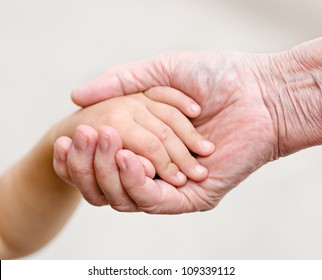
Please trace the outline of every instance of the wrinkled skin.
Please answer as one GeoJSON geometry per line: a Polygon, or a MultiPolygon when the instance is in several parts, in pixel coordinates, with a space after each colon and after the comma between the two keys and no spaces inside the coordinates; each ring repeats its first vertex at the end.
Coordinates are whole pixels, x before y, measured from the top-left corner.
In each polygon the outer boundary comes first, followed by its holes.
{"type": "MultiPolygon", "coordinates": [[[[321,134],[317,135],[315,131],[321,128],[321,65],[308,66],[308,60],[298,62],[301,57],[297,50],[273,56],[244,54],[233,52],[172,52],[163,54],[145,61],[114,67],[93,82],[74,91],[72,96],[75,103],[83,107],[117,95],[144,91],[155,86],[168,86],[176,88],[193,98],[202,108],[201,115],[192,121],[199,132],[216,145],[216,152],[208,157],[198,159],[209,171],[208,178],[201,182],[188,181],[183,187],[176,188],[160,180],[153,180],[137,175],[137,177],[129,176],[136,185],[130,185],[125,173],[121,171],[121,178],[125,189],[141,210],[148,213],[181,213],[213,209],[225,195],[229,191],[241,182],[257,169],[269,161],[307,147],[321,143],[321,134]],[[294,77],[293,72],[301,71],[299,84],[303,87],[306,80],[311,85],[313,78],[315,86],[310,89],[310,102],[303,101],[299,96],[292,96],[301,90],[296,81],[292,81],[292,87],[288,86],[288,77],[294,77]],[[301,76],[314,68],[315,75],[301,76]],[[315,104],[314,114],[310,113],[310,103],[315,104]],[[292,111],[297,111],[296,120],[288,119],[293,117],[292,111]],[[305,110],[307,106],[308,112],[301,112],[298,108],[305,110]],[[297,139],[300,130],[302,139],[297,139]],[[298,58],[290,62],[289,58],[298,58]],[[291,99],[297,102],[287,102],[291,99]]],[[[135,170],[139,174],[141,170],[134,154],[128,159],[132,166],[128,172],[135,170]]],[[[318,39],[318,47],[321,47],[321,39],[318,39]]]]}

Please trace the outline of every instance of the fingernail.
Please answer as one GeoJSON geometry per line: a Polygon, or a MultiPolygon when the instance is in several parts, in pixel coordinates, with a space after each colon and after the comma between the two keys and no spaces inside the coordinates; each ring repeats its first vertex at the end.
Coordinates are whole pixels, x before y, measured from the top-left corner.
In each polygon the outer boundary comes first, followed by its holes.
{"type": "Polygon", "coordinates": [[[200,111],[201,110],[200,106],[194,103],[193,102],[190,106],[190,108],[191,112],[195,113],[200,111]]]}
{"type": "Polygon", "coordinates": [[[121,171],[125,172],[127,168],[126,166],[125,159],[123,156],[120,156],[119,160],[118,164],[119,162],[119,167],[121,170],[121,171]]]}
{"type": "Polygon", "coordinates": [[[186,176],[180,171],[178,171],[176,175],[176,177],[177,177],[179,181],[185,181],[186,180],[186,176]]]}
{"type": "Polygon", "coordinates": [[[77,131],[75,134],[74,141],[74,145],[76,149],[76,150],[83,151],[87,148],[87,141],[85,137],[79,132],[77,131]]]}
{"type": "Polygon", "coordinates": [[[207,140],[202,140],[201,143],[201,147],[205,150],[210,150],[214,149],[214,144],[211,142],[207,140]]]}
{"type": "Polygon", "coordinates": [[[107,151],[109,143],[109,138],[107,137],[100,136],[98,142],[99,149],[102,151],[107,151]]]}
{"type": "Polygon", "coordinates": [[[207,172],[207,170],[204,166],[198,165],[197,164],[194,168],[195,172],[198,174],[202,174],[206,172],[207,172]]]}

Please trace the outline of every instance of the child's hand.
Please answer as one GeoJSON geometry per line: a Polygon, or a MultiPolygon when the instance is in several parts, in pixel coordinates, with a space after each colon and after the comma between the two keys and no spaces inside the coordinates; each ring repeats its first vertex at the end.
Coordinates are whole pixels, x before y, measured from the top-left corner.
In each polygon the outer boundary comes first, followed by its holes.
{"type": "MultiPolygon", "coordinates": [[[[98,132],[91,127],[86,125],[80,125],[77,129],[73,140],[68,137],[61,137],[55,142],[54,159],[54,166],[57,174],[65,181],[69,184],[77,186],[84,197],[88,202],[96,206],[107,205],[111,205],[115,210],[130,212],[139,210],[137,206],[124,189],[119,175],[118,166],[115,155],[118,151],[122,151],[122,139],[116,130],[111,127],[105,126],[101,127],[98,132]],[[84,137],[88,144],[86,150],[76,152],[73,147],[80,137],[84,137]]],[[[150,178],[154,178],[156,173],[153,164],[148,160],[141,156],[137,156],[144,174],[150,178]]]]}
{"type": "MultiPolygon", "coordinates": [[[[153,101],[142,94],[137,94],[124,97],[119,97],[81,110],[74,115],[73,124],[87,124],[97,129],[103,125],[108,125],[114,128],[120,134],[121,138],[118,148],[121,149],[123,141],[123,147],[150,160],[153,166],[146,159],[140,158],[145,168],[147,176],[154,177],[153,165],[160,177],[173,185],[180,186],[186,182],[187,176],[196,182],[205,179],[207,175],[207,169],[202,167],[190,153],[187,147],[193,152],[199,155],[208,156],[214,151],[214,146],[199,135],[190,122],[180,111],[166,104],[153,101]]],[[[107,160],[104,168],[102,163],[108,157],[110,142],[114,138],[111,128],[102,128],[99,133],[87,126],[81,126],[76,130],[73,143],[66,137],[57,140],[55,152],[55,169],[59,176],[65,180],[76,184],[80,189],[87,200],[94,204],[102,204],[92,198],[94,188],[97,194],[102,193],[100,189],[104,191],[104,186],[107,182],[102,182],[105,173],[109,172],[109,168],[118,168],[109,166],[107,160]]],[[[189,117],[195,117],[199,115],[201,109],[190,98],[178,91],[170,88],[159,88],[149,90],[146,95],[159,101],[166,102],[177,107],[189,117]]],[[[107,183],[111,185],[112,181],[107,183]]]]}

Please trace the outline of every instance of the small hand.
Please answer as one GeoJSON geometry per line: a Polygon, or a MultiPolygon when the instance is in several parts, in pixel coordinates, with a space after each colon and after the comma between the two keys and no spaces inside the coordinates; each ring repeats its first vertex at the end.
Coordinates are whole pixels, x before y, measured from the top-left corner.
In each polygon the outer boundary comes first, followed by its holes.
{"type": "MultiPolygon", "coordinates": [[[[95,205],[111,204],[113,208],[120,209],[119,205],[124,205],[123,209],[133,210],[133,206],[129,207],[131,201],[122,188],[117,191],[119,183],[118,174],[112,174],[118,171],[114,159],[116,151],[124,147],[140,155],[141,162],[146,168],[144,175],[153,178],[156,172],[163,179],[176,186],[184,185],[188,177],[198,181],[205,179],[207,175],[207,169],[200,165],[190,153],[187,147],[195,153],[206,156],[214,152],[214,144],[204,140],[196,131],[188,119],[174,107],[151,100],[143,95],[130,95],[132,96],[118,98],[92,106],[78,112],[75,117],[80,124],[84,119],[88,125],[92,125],[95,129],[83,125],[78,127],[72,141],[69,137],[62,137],[58,139],[55,146],[54,161],[54,167],[58,175],[67,182],[77,186],[87,201],[95,205]],[[112,127],[101,127],[97,133],[100,124],[108,124],[112,127]]],[[[191,104],[197,105],[189,98],[176,90],[165,88],[165,93],[171,95],[170,101],[179,98],[183,102],[178,106],[183,111],[192,116],[201,112],[195,109],[188,113],[191,104]]]]}

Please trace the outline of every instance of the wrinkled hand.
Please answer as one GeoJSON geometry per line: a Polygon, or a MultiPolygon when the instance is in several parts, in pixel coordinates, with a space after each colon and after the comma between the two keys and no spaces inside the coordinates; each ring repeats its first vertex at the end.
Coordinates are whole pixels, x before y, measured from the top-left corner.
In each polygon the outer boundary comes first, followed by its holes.
{"type": "MultiPolygon", "coordinates": [[[[145,176],[144,168],[136,156],[129,151],[117,151],[116,160],[120,169],[120,177],[124,188],[140,210],[150,213],[181,213],[194,211],[209,210],[216,206],[226,193],[241,182],[249,175],[264,164],[278,157],[278,145],[276,128],[262,95],[263,89],[260,80],[258,68],[260,64],[259,58],[251,55],[232,52],[219,53],[209,52],[169,52],[148,60],[112,68],[96,80],[74,91],[72,97],[75,103],[83,107],[120,94],[129,94],[147,90],[155,86],[168,86],[178,89],[193,98],[202,108],[201,115],[192,121],[194,125],[201,134],[216,145],[216,152],[207,158],[198,157],[198,161],[209,170],[208,178],[201,182],[195,182],[190,180],[182,187],[177,188],[161,180],[153,180],[145,176]]],[[[163,100],[162,91],[152,98],[159,101],[163,100]]]]}

